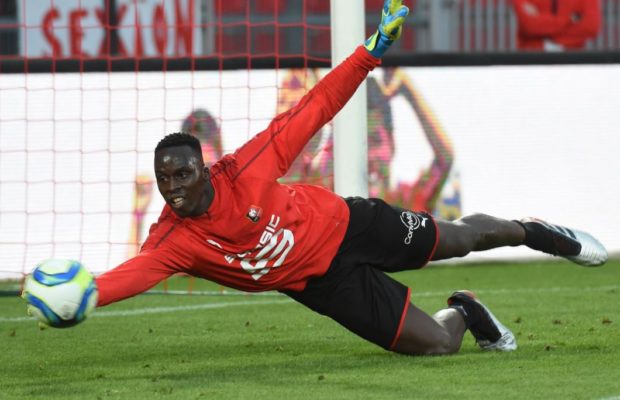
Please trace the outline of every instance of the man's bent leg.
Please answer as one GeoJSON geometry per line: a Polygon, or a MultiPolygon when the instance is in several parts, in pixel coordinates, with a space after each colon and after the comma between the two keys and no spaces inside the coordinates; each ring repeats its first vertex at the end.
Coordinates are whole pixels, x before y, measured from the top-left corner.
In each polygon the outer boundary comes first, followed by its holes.
{"type": "Polygon", "coordinates": [[[456,353],[460,348],[466,328],[464,320],[457,310],[450,308],[440,310],[432,317],[427,314],[412,304],[409,305],[399,337],[391,349],[392,351],[404,354],[415,355],[439,355],[456,353]]]}

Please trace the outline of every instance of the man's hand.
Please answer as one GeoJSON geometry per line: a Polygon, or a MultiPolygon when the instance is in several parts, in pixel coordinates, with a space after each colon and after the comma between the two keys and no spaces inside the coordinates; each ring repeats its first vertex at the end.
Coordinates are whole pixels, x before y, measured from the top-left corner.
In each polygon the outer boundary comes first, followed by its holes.
{"type": "Polygon", "coordinates": [[[364,46],[374,57],[381,58],[386,50],[394,41],[400,37],[402,30],[402,25],[409,12],[408,8],[402,4],[402,0],[385,0],[383,8],[381,21],[376,32],[369,38],[365,42],[364,46]]]}

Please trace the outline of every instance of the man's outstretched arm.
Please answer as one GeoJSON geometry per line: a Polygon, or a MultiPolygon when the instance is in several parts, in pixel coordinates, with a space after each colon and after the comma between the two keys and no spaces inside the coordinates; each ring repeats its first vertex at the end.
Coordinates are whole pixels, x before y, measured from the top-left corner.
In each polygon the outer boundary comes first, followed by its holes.
{"type": "Polygon", "coordinates": [[[175,268],[171,259],[166,256],[164,252],[159,252],[156,254],[140,254],[126,261],[113,269],[108,271],[96,278],[96,282],[99,293],[97,306],[102,306],[132,297],[148,290],[177,272],[179,272],[180,268],[175,268]]]}
{"type": "Polygon", "coordinates": [[[376,32],[367,40],[365,45],[357,48],[354,53],[335,68],[327,75],[291,109],[277,116],[265,131],[260,133],[238,150],[237,157],[240,173],[244,172],[263,177],[278,178],[284,175],[312,136],[341,110],[367,76],[370,71],[380,64],[380,58],[393,42],[399,37],[405,17],[409,12],[408,8],[402,5],[402,0],[385,0],[381,20],[376,32]]]}

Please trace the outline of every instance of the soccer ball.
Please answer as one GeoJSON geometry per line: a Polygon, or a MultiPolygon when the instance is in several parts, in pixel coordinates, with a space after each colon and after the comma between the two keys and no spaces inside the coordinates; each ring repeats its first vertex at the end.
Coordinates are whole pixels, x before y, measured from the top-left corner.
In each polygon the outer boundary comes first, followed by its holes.
{"type": "Polygon", "coordinates": [[[43,324],[58,328],[64,328],[73,326],[84,320],[93,310],[97,304],[98,293],[95,282],[93,277],[80,262],[72,260],[50,259],[38,264],[31,274],[27,277],[22,295],[27,302],[28,313],[36,318],[43,324]]]}

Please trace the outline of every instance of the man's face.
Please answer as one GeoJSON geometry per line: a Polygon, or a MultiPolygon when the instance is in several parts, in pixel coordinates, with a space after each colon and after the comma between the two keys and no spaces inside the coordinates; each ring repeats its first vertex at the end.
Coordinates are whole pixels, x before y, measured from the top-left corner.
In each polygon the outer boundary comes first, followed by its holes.
{"type": "Polygon", "coordinates": [[[199,216],[206,212],[210,203],[210,197],[206,194],[210,193],[210,185],[209,174],[201,158],[191,147],[185,145],[161,149],[155,153],[154,169],[159,191],[166,202],[179,217],[199,216]]]}

